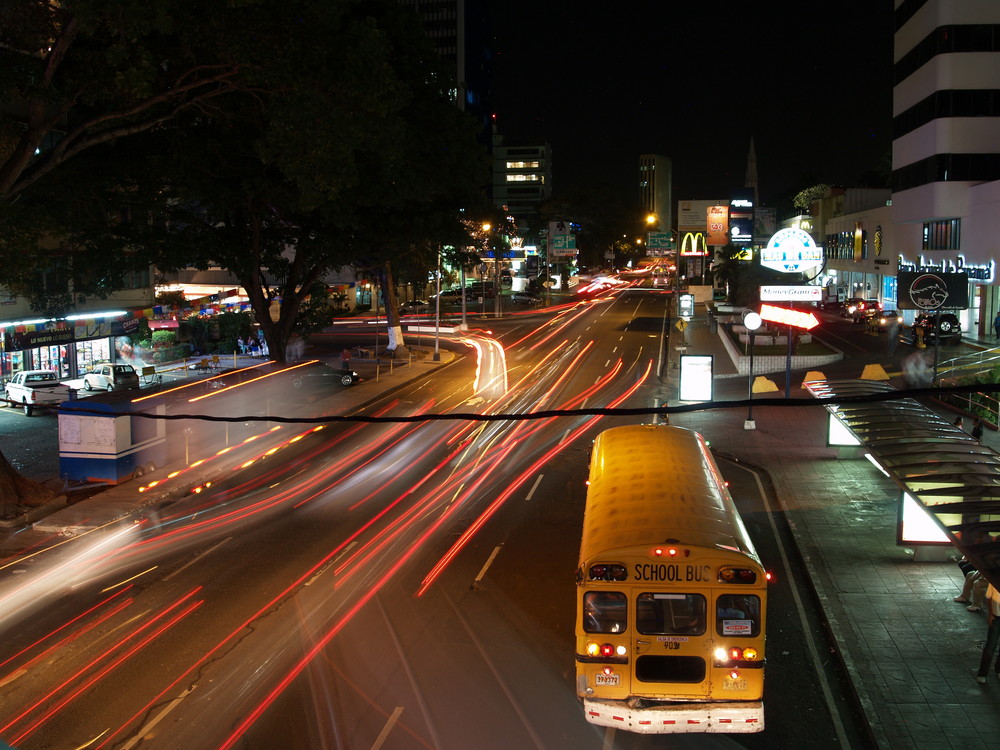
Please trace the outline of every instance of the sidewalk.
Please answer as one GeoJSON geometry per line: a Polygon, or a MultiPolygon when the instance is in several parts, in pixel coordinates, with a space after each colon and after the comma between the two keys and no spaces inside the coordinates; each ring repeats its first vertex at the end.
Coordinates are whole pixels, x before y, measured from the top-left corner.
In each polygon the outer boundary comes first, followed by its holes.
{"type": "MultiPolygon", "coordinates": [[[[916,562],[913,549],[896,545],[898,489],[865,459],[845,460],[825,442],[826,409],[803,407],[753,407],[755,430],[744,430],[745,409],[710,410],[672,415],[669,422],[701,431],[717,451],[764,470],[772,481],[782,510],[787,512],[796,542],[878,746],[895,750],[957,748],[964,750],[995,747],[1000,736],[1000,683],[991,678],[986,685],[976,684],[975,675],[987,629],[986,617],[952,601],[962,588],[962,573],[954,562],[916,562]]],[[[715,354],[717,400],[747,398],[747,379],[732,377],[733,365],[703,314],[691,321],[688,353],[715,354]]],[[[829,377],[858,378],[856,361],[825,374],[829,377]]],[[[792,398],[808,395],[798,387],[806,372],[792,371],[792,398]]],[[[676,404],[676,384],[669,381],[663,389],[664,402],[676,404]]],[[[988,430],[983,442],[996,450],[1000,445],[998,433],[988,430]]],[[[988,338],[973,337],[968,343],[978,346],[994,345],[988,338]]]]}

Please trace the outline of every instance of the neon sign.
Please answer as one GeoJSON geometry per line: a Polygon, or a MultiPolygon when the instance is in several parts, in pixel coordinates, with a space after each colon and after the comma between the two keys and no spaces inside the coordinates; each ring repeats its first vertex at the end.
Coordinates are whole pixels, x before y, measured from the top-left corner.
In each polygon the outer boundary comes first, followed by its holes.
{"type": "Polygon", "coordinates": [[[761,318],[765,320],[808,330],[812,329],[819,324],[819,321],[813,313],[809,313],[788,309],[766,304],[762,304],[760,314],[761,318]]]}

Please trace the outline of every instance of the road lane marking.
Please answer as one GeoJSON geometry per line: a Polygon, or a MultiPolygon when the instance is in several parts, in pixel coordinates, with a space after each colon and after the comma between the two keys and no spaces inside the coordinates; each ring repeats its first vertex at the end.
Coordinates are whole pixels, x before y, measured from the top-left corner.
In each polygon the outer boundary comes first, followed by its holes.
{"type": "Polygon", "coordinates": [[[501,544],[494,548],[491,554],[474,580],[472,585],[473,589],[477,587],[491,565],[500,551],[503,545],[501,544]]]}
{"type": "Polygon", "coordinates": [[[175,571],[164,577],[163,580],[167,581],[182,572],[186,569],[233,539],[233,537],[227,537],[195,557],[187,563],[175,571]]]}
{"type": "Polygon", "coordinates": [[[529,490],[525,499],[526,502],[531,500],[535,491],[539,485],[542,480],[544,475],[539,474],[535,481],[529,490]]]}
{"type": "Polygon", "coordinates": [[[398,705],[393,711],[379,735],[371,746],[371,750],[379,750],[384,743],[392,729],[397,722],[404,708],[398,705]]]}
{"type": "Polygon", "coordinates": [[[142,740],[147,734],[175,708],[179,705],[182,700],[194,690],[194,688],[189,688],[184,691],[168,704],[155,716],[128,742],[122,746],[124,750],[129,750],[142,740]]]}

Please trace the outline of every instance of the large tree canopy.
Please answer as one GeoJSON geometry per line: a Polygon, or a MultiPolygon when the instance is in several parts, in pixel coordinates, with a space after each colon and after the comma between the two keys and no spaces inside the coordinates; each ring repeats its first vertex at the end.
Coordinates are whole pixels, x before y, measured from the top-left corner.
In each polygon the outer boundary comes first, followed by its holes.
{"type": "MultiPolygon", "coordinates": [[[[485,156],[476,144],[472,121],[451,104],[447,92],[453,84],[424,35],[413,33],[414,17],[393,0],[248,0],[210,5],[207,15],[175,24],[176,2],[163,0],[155,5],[159,25],[145,19],[128,25],[151,39],[149,54],[125,56],[117,77],[136,78],[134,88],[122,91],[110,85],[102,102],[98,88],[64,98],[92,101],[94,123],[99,103],[119,113],[123,99],[158,90],[160,96],[124,119],[112,139],[95,124],[87,147],[52,171],[44,148],[6,195],[19,200],[0,209],[0,226],[9,228],[0,250],[33,260],[0,272],[0,281],[53,314],[73,301],[38,286],[40,268],[68,256],[76,262],[58,264],[77,295],[103,295],[121,287],[123,275],[151,261],[164,270],[213,264],[230,270],[246,290],[274,355],[282,356],[300,306],[318,279],[337,266],[375,267],[385,276],[394,268],[432,267],[440,243],[462,243],[459,210],[478,201],[487,175],[485,156]],[[171,84],[158,89],[157,65],[142,66],[131,58],[156,60],[171,47],[167,38],[190,45],[188,79],[210,68],[218,79],[213,90],[191,88],[186,100],[170,98],[171,84]],[[274,302],[280,302],[280,318],[271,320],[274,302]],[[57,248],[45,248],[44,237],[56,238],[57,248]]],[[[101,22],[86,23],[51,12],[49,28],[86,27],[109,45],[115,40],[110,1],[80,0],[62,5],[101,22]]],[[[67,50],[98,46],[80,30],[67,50]]],[[[63,116],[73,119],[82,115],[71,104],[63,116]]],[[[13,167],[23,149],[12,150],[8,166],[13,167]]],[[[125,2],[121,12],[127,19],[134,6],[125,2]]]]}

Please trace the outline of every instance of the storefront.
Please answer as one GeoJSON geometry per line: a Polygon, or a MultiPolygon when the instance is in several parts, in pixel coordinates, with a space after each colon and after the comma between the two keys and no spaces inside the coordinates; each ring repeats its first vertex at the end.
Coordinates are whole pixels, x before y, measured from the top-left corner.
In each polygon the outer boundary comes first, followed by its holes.
{"type": "Polygon", "coordinates": [[[129,333],[137,330],[141,318],[132,317],[125,320],[107,321],[91,319],[72,321],[50,321],[5,327],[0,338],[0,379],[7,379],[16,372],[34,369],[43,369],[55,371],[61,380],[81,377],[96,363],[124,361],[137,365],[131,359],[129,333]]]}

